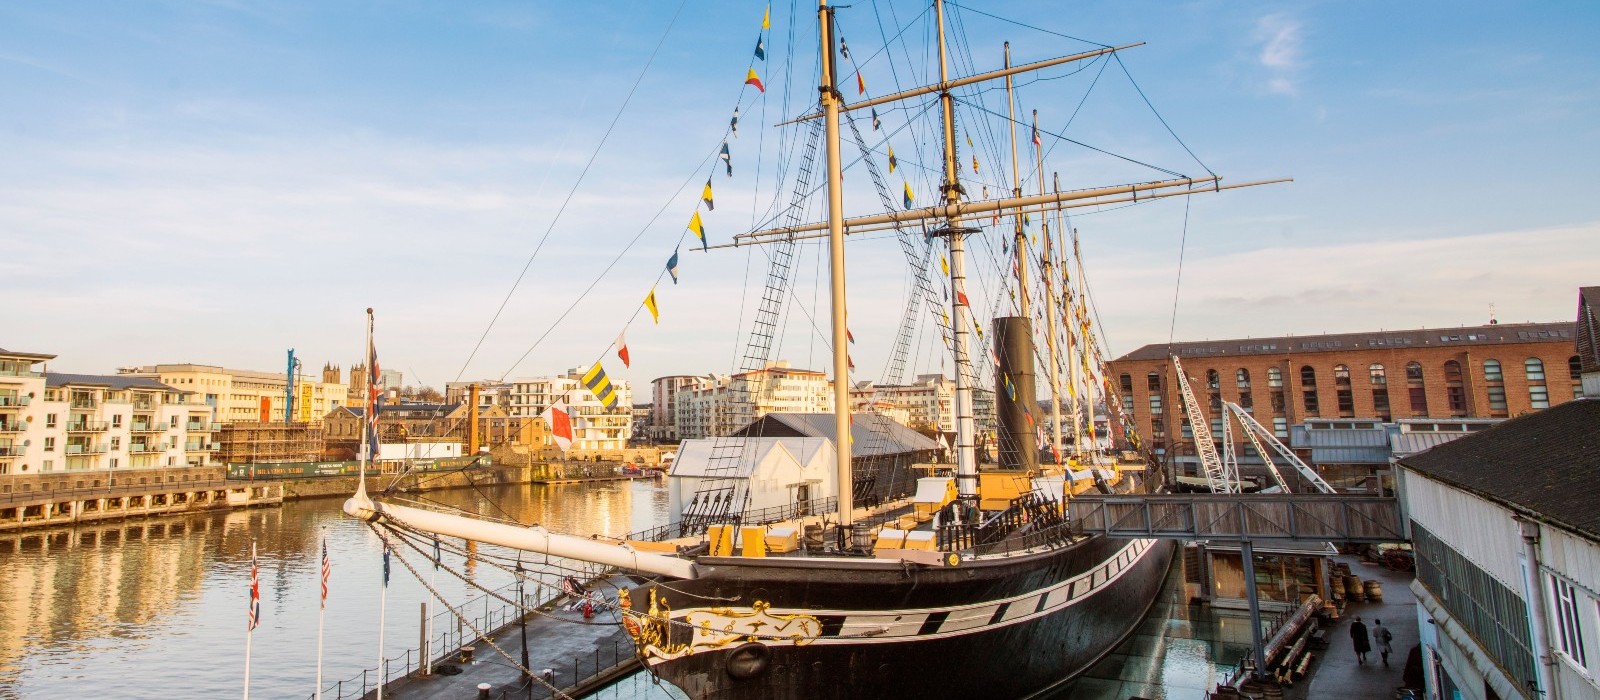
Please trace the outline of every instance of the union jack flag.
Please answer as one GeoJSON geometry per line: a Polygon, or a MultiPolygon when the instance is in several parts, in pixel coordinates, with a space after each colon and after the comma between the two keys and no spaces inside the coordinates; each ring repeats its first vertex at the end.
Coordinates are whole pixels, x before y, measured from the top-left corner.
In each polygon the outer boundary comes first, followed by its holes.
{"type": "Polygon", "coordinates": [[[325,538],[322,543],[321,576],[321,606],[325,609],[329,588],[329,582],[331,574],[331,563],[329,557],[325,538]]]}
{"type": "Polygon", "coordinates": [[[377,358],[375,345],[369,342],[368,371],[367,422],[368,452],[367,457],[369,462],[376,462],[379,451],[378,408],[381,402],[382,389],[381,384],[381,372],[377,358]]]}
{"type": "Polygon", "coordinates": [[[260,619],[259,571],[256,553],[256,544],[252,542],[250,569],[250,598],[248,622],[248,630],[252,631],[258,627],[260,619]]]}

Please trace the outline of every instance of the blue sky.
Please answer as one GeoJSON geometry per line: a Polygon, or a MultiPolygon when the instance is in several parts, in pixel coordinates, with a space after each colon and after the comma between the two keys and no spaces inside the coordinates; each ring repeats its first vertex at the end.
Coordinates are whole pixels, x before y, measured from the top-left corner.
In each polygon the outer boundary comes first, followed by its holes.
{"type": "MultiPolygon", "coordinates": [[[[732,178],[715,173],[718,207],[705,218],[715,243],[763,218],[774,201],[781,121],[813,96],[814,10],[804,3],[774,6],[764,98],[740,87],[764,3],[697,3],[673,4],[217,2],[5,3],[0,18],[0,284],[5,348],[58,353],[57,370],[109,373],[116,365],[191,361],[270,370],[292,346],[311,364],[354,362],[361,354],[362,309],[376,306],[384,363],[424,382],[554,372],[594,361],[624,326],[678,241],[736,100],[744,109],[732,178]],[[670,22],[665,42],[578,188],[572,188],[670,22]],[[472,347],[548,229],[550,235],[471,364],[472,347]],[[544,331],[598,276],[600,282],[547,337],[544,331]]],[[[1149,42],[1122,57],[1138,85],[1206,165],[1231,181],[1292,175],[1297,182],[1193,199],[1175,335],[1188,339],[1483,323],[1492,303],[1503,321],[1570,319],[1577,285],[1600,283],[1600,199],[1589,171],[1600,154],[1600,6],[1589,3],[1005,3],[973,8],[1099,43],[1149,42]]],[[[1167,338],[1185,206],[1176,201],[1076,217],[1110,346],[1116,354],[1167,338]]],[[[627,331],[636,365],[611,372],[640,384],[659,374],[725,372],[733,366],[745,276],[762,274],[764,254],[743,249],[684,254],[682,284],[661,283],[662,324],[636,319],[627,331]]],[[[1040,109],[1043,127],[1110,151],[1187,174],[1204,173],[1165,132],[1116,65],[1019,85],[1022,109],[1040,109]]],[[[879,239],[853,244],[849,282],[858,368],[876,377],[903,304],[905,274],[893,242],[879,239]]],[[[862,65],[871,94],[925,77],[923,4],[883,1],[840,10],[841,29],[860,61],[883,48],[878,19],[908,42],[862,65]]],[[[1006,39],[1019,62],[1082,50],[1085,44],[959,10],[960,72],[997,68],[1006,39]]],[[[782,356],[820,369],[824,351],[808,329],[819,289],[816,246],[804,246],[782,356]]],[[[1049,164],[1070,188],[1156,178],[1158,173],[1058,143],[1049,164]]],[[[903,174],[924,201],[935,185],[915,166],[924,130],[889,112],[884,128],[904,165],[888,185],[897,200],[903,174]]],[[[1007,163],[1000,123],[968,115],[988,181],[1007,163]]],[[[878,209],[860,167],[847,172],[847,207],[855,214],[878,209]]],[[[912,368],[939,369],[925,337],[912,368]]]]}

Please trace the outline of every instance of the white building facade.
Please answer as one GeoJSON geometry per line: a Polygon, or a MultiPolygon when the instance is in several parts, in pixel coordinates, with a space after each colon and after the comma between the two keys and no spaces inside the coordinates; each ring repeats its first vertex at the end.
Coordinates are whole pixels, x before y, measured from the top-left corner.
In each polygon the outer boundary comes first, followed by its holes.
{"type": "MultiPolygon", "coordinates": [[[[626,449],[633,433],[632,395],[630,385],[625,381],[610,379],[616,400],[614,407],[608,408],[579,380],[584,370],[574,369],[561,376],[511,379],[507,407],[513,417],[538,418],[553,403],[564,400],[570,408],[574,438],[570,450],[592,452],[626,449]]],[[[555,446],[548,434],[545,438],[547,446],[555,446]]]]}
{"type": "Polygon", "coordinates": [[[1583,399],[1525,416],[1398,461],[1398,485],[1416,553],[1417,579],[1413,584],[1430,698],[1564,700],[1600,698],[1600,509],[1593,506],[1591,482],[1600,464],[1600,400],[1583,399]]]}
{"type": "Polygon", "coordinates": [[[769,413],[826,413],[832,410],[832,384],[823,372],[792,368],[788,361],[776,361],[759,370],[728,376],[702,377],[703,381],[675,393],[673,407],[678,439],[694,439],[725,435],[769,413]]]}

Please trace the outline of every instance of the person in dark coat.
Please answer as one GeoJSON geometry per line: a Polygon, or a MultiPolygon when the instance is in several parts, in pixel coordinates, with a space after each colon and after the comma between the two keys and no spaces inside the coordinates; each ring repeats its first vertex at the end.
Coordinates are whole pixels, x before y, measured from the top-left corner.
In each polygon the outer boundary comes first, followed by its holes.
{"type": "Polygon", "coordinates": [[[1358,659],[1358,664],[1364,665],[1367,655],[1370,651],[1370,641],[1367,627],[1358,615],[1353,621],[1350,630],[1350,635],[1353,641],[1353,647],[1358,659]]]}
{"type": "Polygon", "coordinates": [[[1392,633],[1382,625],[1381,620],[1375,620],[1374,626],[1371,632],[1384,666],[1389,666],[1388,658],[1392,650],[1391,642],[1393,638],[1392,633]]]}

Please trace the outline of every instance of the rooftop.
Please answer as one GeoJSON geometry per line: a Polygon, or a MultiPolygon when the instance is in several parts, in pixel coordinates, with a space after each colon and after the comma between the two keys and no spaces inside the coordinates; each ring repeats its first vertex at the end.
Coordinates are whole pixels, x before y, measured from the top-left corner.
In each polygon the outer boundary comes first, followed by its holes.
{"type": "Polygon", "coordinates": [[[162,383],[152,378],[126,375],[102,375],[72,374],[51,372],[46,374],[46,387],[77,386],[104,387],[115,390],[138,389],[147,389],[188,394],[192,393],[162,383]]]}
{"type": "Polygon", "coordinates": [[[41,361],[45,361],[56,358],[56,355],[15,351],[7,350],[0,347],[0,356],[32,360],[37,362],[41,361]]]}
{"type": "MultiPolygon", "coordinates": [[[[852,457],[867,457],[934,450],[939,447],[933,440],[893,420],[874,413],[854,413],[851,425],[852,457]],[[884,438],[876,437],[873,432],[881,432],[884,438]]],[[[836,437],[834,413],[793,413],[773,412],[766,415],[735,432],[734,437],[819,437],[834,441],[836,437]]]]}
{"type": "Polygon", "coordinates": [[[1117,361],[1140,360],[1165,360],[1174,353],[1183,359],[1222,356],[1279,355],[1291,353],[1334,352],[1380,348],[1451,347],[1547,342],[1574,343],[1575,324],[1570,322],[1499,324],[1449,328],[1360,332],[1354,333],[1215,340],[1146,345],[1121,357],[1117,361]]]}
{"type": "Polygon", "coordinates": [[[1600,508],[1594,508],[1593,486],[1600,473],[1600,399],[1579,399],[1514,419],[1399,460],[1405,468],[1503,505],[1528,512],[1595,540],[1600,540],[1600,508]]]}

